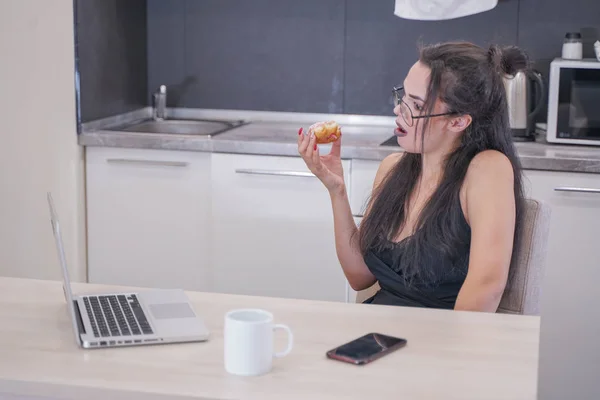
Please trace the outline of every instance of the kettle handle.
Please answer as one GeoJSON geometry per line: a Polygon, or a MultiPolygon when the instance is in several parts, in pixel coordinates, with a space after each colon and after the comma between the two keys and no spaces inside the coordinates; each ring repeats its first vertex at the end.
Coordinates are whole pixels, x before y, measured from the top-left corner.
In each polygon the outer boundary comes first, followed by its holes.
{"type": "Polygon", "coordinates": [[[536,92],[536,97],[537,103],[533,111],[529,114],[529,118],[533,117],[538,113],[539,113],[542,107],[544,101],[545,86],[540,73],[534,70],[531,74],[535,82],[536,92]]]}

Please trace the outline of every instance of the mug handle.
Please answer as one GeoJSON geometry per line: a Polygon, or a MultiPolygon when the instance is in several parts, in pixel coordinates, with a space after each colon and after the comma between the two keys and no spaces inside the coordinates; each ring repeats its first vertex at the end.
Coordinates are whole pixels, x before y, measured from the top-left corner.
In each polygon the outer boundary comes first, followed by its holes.
{"type": "Polygon", "coordinates": [[[291,330],[287,325],[281,324],[277,324],[273,326],[273,327],[274,332],[275,330],[280,329],[286,331],[286,332],[288,336],[288,343],[286,349],[280,352],[276,352],[272,355],[276,358],[280,358],[283,357],[287,355],[291,352],[293,345],[293,335],[291,330]]]}

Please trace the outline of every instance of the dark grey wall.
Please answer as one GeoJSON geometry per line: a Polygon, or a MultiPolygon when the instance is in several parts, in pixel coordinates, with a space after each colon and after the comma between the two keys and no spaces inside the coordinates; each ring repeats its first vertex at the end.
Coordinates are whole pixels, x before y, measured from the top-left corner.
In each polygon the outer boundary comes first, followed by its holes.
{"type": "MultiPolygon", "coordinates": [[[[566,32],[581,32],[584,44],[583,56],[587,58],[595,58],[593,47],[593,42],[600,39],[600,1],[594,0],[571,0],[567,1],[559,0],[520,0],[518,40],[518,44],[527,50],[535,61],[535,68],[541,72],[547,87],[550,63],[554,57],[560,57],[563,39],[566,32]]],[[[545,105],[536,120],[546,120],[547,108],[545,105]]]]}
{"type": "Polygon", "coordinates": [[[347,5],[345,83],[345,103],[344,112],[391,115],[392,111],[392,86],[401,84],[409,69],[418,57],[417,50],[417,42],[427,43],[451,40],[468,40],[483,45],[493,42],[504,44],[515,44],[517,40],[518,1],[502,1],[491,11],[466,18],[444,21],[421,21],[403,20],[393,14],[394,1],[381,1],[347,0],[347,5]]]}
{"type": "Polygon", "coordinates": [[[77,53],[77,67],[80,78],[80,117],[82,122],[130,111],[146,105],[148,76],[147,71],[147,5],[145,0],[75,0],[75,10],[77,53]]]}
{"type": "Polygon", "coordinates": [[[230,0],[169,0],[148,0],[149,53],[149,88],[151,93],[162,83],[169,85],[169,105],[209,108],[244,108],[262,110],[341,112],[343,108],[345,0],[305,0],[301,1],[261,0],[244,1],[230,0]]]}
{"type": "MultiPolygon", "coordinates": [[[[151,103],[151,94],[161,83],[169,86],[169,106],[312,112],[333,112],[391,115],[391,87],[401,82],[417,55],[417,43],[462,39],[485,45],[492,43],[517,44],[528,50],[536,62],[535,67],[547,78],[550,60],[560,55],[562,40],[566,31],[581,31],[584,36],[584,56],[593,57],[592,43],[600,37],[600,3],[587,0],[571,0],[566,8],[561,0],[503,0],[490,12],[450,21],[432,22],[403,20],[393,15],[394,0],[257,0],[240,2],[235,0],[75,0],[81,118],[83,122],[133,110],[151,103]]],[[[545,117],[545,108],[538,119],[545,117]]]]}
{"type": "Polygon", "coordinates": [[[149,94],[161,84],[168,84],[170,91],[169,106],[312,112],[333,112],[390,115],[392,111],[391,87],[401,82],[417,56],[417,42],[432,42],[461,39],[481,44],[517,44],[528,50],[536,62],[535,67],[547,78],[549,62],[559,56],[565,31],[583,31],[587,56],[592,56],[591,42],[598,39],[600,3],[587,0],[571,0],[566,6],[563,0],[504,0],[492,11],[460,19],[437,22],[403,20],[393,15],[394,0],[257,0],[241,2],[234,0],[148,0],[148,38],[149,94]]]}

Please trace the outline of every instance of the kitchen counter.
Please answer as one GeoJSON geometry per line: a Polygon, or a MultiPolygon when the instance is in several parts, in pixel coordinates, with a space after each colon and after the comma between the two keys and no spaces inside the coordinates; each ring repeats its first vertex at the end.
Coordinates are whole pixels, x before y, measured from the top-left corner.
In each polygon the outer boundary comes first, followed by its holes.
{"type": "MultiPolygon", "coordinates": [[[[149,115],[150,109],[144,109],[128,115],[87,124],[79,137],[79,144],[85,146],[99,146],[232,153],[286,156],[298,156],[296,143],[298,130],[302,125],[305,129],[314,122],[333,118],[342,125],[343,135],[341,156],[345,159],[381,160],[391,153],[402,151],[398,146],[384,146],[380,144],[393,137],[394,118],[388,117],[335,114],[313,114],[219,110],[169,109],[170,115],[175,118],[217,118],[248,119],[251,123],[211,137],[201,136],[128,132],[105,127],[118,121],[121,123],[128,118],[138,118],[149,115]]],[[[516,145],[523,168],[527,169],[572,172],[600,173],[600,147],[571,145],[559,145],[546,143],[542,136],[535,142],[517,142],[516,145]]],[[[322,145],[321,149],[322,154],[328,150],[328,145],[322,145]]]]}
{"type": "MultiPolygon", "coordinates": [[[[29,399],[155,399],[358,399],[383,398],[466,400],[536,399],[540,321],[540,317],[316,301],[188,292],[193,307],[204,320],[211,333],[208,342],[84,350],[76,345],[60,282],[1,277],[0,282],[0,398],[29,399]],[[224,314],[233,308],[261,308],[274,312],[275,322],[289,325],[295,336],[291,355],[275,360],[270,374],[245,378],[226,374],[223,364],[223,336],[224,314]],[[407,346],[368,365],[360,367],[327,359],[325,353],[332,348],[372,331],[407,338],[407,346]]],[[[118,292],[127,288],[77,283],[72,285],[75,293],[118,292]]],[[[284,348],[285,335],[276,334],[275,349],[284,348]]]]}

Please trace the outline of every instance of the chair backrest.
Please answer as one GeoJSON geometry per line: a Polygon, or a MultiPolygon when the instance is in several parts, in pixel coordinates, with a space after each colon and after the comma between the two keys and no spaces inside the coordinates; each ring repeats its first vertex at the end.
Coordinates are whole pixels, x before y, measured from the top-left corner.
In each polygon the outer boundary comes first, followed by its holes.
{"type": "Polygon", "coordinates": [[[516,251],[511,262],[512,273],[498,308],[498,313],[505,313],[531,315],[539,315],[540,291],[545,265],[551,213],[550,206],[538,200],[532,199],[525,199],[525,206],[521,239],[517,246],[516,251]]]}
{"type": "Polygon", "coordinates": [[[354,300],[358,303],[361,303],[368,299],[374,295],[379,291],[380,287],[377,281],[375,284],[368,288],[357,292],[356,295],[356,300],[354,300]]]}
{"type": "MultiPolygon", "coordinates": [[[[535,199],[525,199],[525,206],[521,239],[511,261],[511,277],[505,290],[499,306],[497,312],[502,313],[533,315],[539,315],[540,286],[545,265],[551,211],[549,205],[535,199]]],[[[362,302],[375,294],[379,289],[379,285],[376,283],[370,288],[357,292],[356,302],[362,302]]]]}

